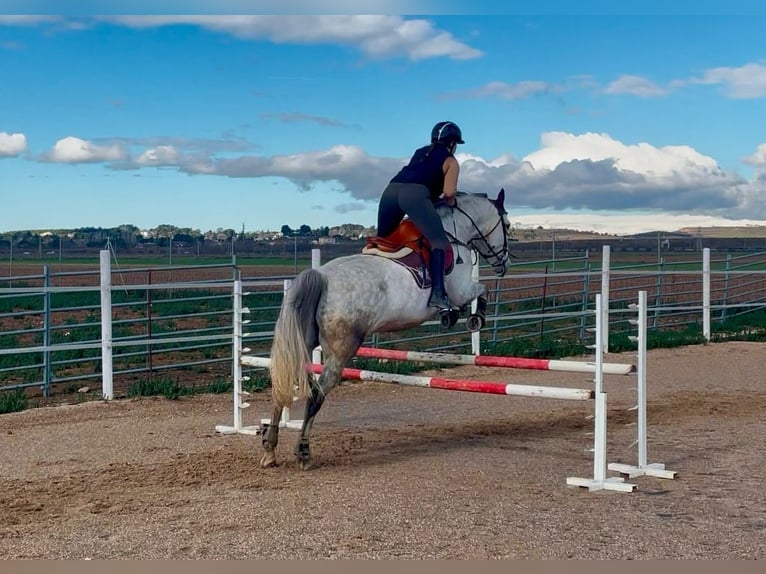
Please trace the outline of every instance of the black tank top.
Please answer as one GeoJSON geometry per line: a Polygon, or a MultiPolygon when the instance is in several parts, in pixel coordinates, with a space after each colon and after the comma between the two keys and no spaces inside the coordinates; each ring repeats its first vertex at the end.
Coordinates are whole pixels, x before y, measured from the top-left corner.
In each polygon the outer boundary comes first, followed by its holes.
{"type": "Polygon", "coordinates": [[[414,183],[423,185],[429,189],[432,201],[436,199],[443,193],[444,180],[443,163],[451,155],[447,147],[440,145],[429,145],[416,150],[409,163],[405,166],[390,181],[394,183],[414,183]]]}

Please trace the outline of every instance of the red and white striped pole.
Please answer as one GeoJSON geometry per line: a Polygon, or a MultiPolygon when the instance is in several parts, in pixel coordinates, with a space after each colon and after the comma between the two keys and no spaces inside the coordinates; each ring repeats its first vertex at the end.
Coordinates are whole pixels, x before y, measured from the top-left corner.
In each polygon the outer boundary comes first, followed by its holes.
{"type": "MultiPolygon", "coordinates": [[[[595,373],[596,367],[595,363],[566,360],[557,360],[479,355],[462,355],[456,354],[423,352],[361,347],[357,352],[358,357],[398,360],[405,360],[415,362],[450,364],[523,369],[556,371],[595,373]]],[[[603,374],[627,375],[636,372],[636,367],[630,364],[610,363],[603,363],[603,374]]]]}

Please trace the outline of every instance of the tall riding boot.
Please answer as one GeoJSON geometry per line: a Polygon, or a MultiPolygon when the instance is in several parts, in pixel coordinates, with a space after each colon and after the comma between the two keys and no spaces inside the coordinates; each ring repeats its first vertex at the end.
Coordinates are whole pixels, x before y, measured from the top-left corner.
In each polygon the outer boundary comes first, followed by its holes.
{"type": "Polygon", "coordinates": [[[432,249],[430,261],[430,271],[432,283],[432,290],[428,305],[431,307],[436,307],[441,310],[450,309],[451,306],[447,296],[444,284],[445,255],[445,251],[441,249],[432,249]]]}

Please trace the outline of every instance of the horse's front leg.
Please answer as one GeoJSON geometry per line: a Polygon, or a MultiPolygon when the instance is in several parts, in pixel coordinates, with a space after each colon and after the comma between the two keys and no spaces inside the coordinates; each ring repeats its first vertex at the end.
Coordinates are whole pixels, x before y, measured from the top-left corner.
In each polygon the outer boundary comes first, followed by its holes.
{"type": "Polygon", "coordinates": [[[275,452],[278,442],[279,425],[281,419],[282,411],[282,407],[275,407],[273,411],[271,421],[262,431],[263,436],[262,443],[264,453],[260,460],[260,467],[265,468],[276,466],[276,456],[275,452]]]}
{"type": "Polygon", "coordinates": [[[486,286],[482,284],[474,283],[472,285],[473,289],[472,293],[475,294],[471,297],[471,301],[477,300],[476,311],[471,313],[467,319],[466,326],[469,332],[476,332],[482,329],[485,325],[485,318],[487,302],[486,296],[487,292],[486,286]]]}

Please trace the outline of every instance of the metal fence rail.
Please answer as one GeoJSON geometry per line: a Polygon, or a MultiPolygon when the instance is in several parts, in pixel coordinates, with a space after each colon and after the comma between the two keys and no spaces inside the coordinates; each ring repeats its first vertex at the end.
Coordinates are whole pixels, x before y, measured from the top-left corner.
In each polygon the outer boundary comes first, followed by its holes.
{"type": "MultiPolygon", "coordinates": [[[[233,320],[232,291],[239,269],[232,265],[161,268],[110,268],[105,271],[51,273],[47,266],[42,274],[0,278],[0,390],[37,389],[43,396],[72,391],[90,381],[104,379],[106,372],[123,386],[159,374],[181,380],[227,378],[231,373],[233,320]]],[[[604,294],[609,309],[606,336],[631,330],[625,312],[640,290],[648,291],[648,327],[656,331],[694,327],[710,339],[711,325],[766,309],[766,252],[711,260],[708,249],[690,256],[688,260],[654,264],[612,263],[607,246],[599,259],[585,255],[552,261],[539,260],[512,267],[505,278],[497,278],[481,265],[475,272],[488,287],[487,324],[479,337],[469,335],[460,325],[445,331],[436,320],[412,330],[371,335],[364,345],[430,351],[479,352],[482,345],[507,343],[518,340],[585,341],[593,324],[592,310],[596,293],[604,294]]],[[[270,276],[244,280],[244,303],[250,310],[250,322],[242,339],[253,355],[267,355],[284,291],[291,278],[270,276]]],[[[101,261],[109,263],[109,253],[103,252],[101,261]]],[[[311,265],[319,265],[318,249],[311,265]]]]}

